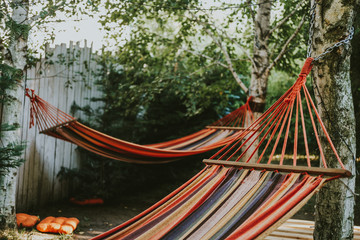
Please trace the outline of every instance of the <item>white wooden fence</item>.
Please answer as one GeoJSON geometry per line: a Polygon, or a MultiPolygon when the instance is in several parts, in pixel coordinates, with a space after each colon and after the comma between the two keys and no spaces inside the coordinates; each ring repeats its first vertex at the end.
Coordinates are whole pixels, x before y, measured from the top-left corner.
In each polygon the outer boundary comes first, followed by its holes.
{"type": "MultiPolygon", "coordinates": [[[[59,181],[57,175],[62,166],[68,168],[78,168],[80,156],[76,146],[64,141],[53,138],[39,133],[35,127],[29,129],[29,99],[24,97],[23,108],[22,133],[22,139],[27,142],[27,147],[24,154],[25,162],[19,170],[17,188],[17,211],[36,209],[49,203],[68,198],[69,187],[70,181],[59,181]]],[[[81,47],[77,44],[70,43],[69,47],[64,44],[58,45],[54,48],[47,48],[46,52],[49,57],[44,57],[32,68],[27,71],[27,87],[35,90],[35,93],[48,102],[65,112],[70,113],[70,108],[74,102],[81,107],[89,105],[93,108],[99,107],[101,103],[89,101],[94,97],[101,97],[101,92],[94,83],[95,79],[93,72],[100,68],[94,59],[97,57],[92,51],[92,47],[87,47],[85,41],[85,46],[81,47]]],[[[77,113],[76,117],[84,118],[86,116],[81,113],[77,113]]]]}

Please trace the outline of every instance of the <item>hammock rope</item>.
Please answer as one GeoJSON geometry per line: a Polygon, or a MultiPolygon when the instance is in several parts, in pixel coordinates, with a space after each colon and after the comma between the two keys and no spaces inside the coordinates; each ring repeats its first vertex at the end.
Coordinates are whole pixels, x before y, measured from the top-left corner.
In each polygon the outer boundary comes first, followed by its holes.
{"type": "Polygon", "coordinates": [[[223,147],[210,158],[204,160],[205,168],[183,185],[162,200],[132,219],[92,239],[94,240],[105,239],[213,239],[263,239],[294,214],[328,181],[343,177],[350,177],[352,173],[346,170],[333,145],[324,125],[321,120],[309,93],[305,85],[306,79],[312,67],[313,58],[308,58],[298,78],[292,87],[261,116],[256,120],[236,138],[223,147]],[[323,152],[324,147],[331,149],[333,153],[332,157],[338,161],[338,169],[330,168],[323,152]],[[321,160],[321,167],[314,167],[310,157],[310,147],[312,154],[316,148],[321,160]],[[305,161],[298,160],[301,144],[306,155],[305,161]],[[310,144],[306,137],[311,135],[315,135],[316,140],[310,144]],[[305,121],[305,111],[309,114],[310,121],[305,121]],[[293,145],[288,144],[290,136],[294,138],[293,145]],[[255,162],[249,161],[259,152],[255,162]],[[319,134],[325,139],[321,145],[319,134]],[[291,159],[286,159],[285,155],[292,155],[291,159]],[[275,155],[281,156],[276,160],[275,155]]]}
{"type": "Polygon", "coordinates": [[[244,105],[199,131],[184,137],[156,144],[141,145],[114,138],[81,124],[72,116],[60,110],[35,94],[34,90],[26,89],[26,96],[30,98],[30,128],[34,126],[36,121],[37,128],[41,133],[73,143],[85,149],[105,157],[128,162],[149,164],[160,163],[164,163],[177,160],[184,157],[201,153],[223,146],[235,138],[245,129],[245,125],[253,121],[254,117],[249,105],[250,97],[244,105]]]}
{"type": "Polygon", "coordinates": [[[311,71],[313,58],[308,58],[305,63],[298,78],[292,87],[261,116],[247,129],[240,134],[239,138],[235,139],[221,149],[212,156],[210,160],[215,160],[242,162],[248,163],[257,151],[261,152],[256,162],[258,164],[262,163],[271,164],[274,160],[274,155],[280,154],[279,166],[283,165],[285,160],[285,152],[292,148],[288,145],[290,134],[290,130],[292,126],[291,136],[294,136],[292,151],[292,166],[298,166],[299,137],[302,133],[307,167],[312,167],[310,159],[310,154],[307,136],[310,134],[314,135],[316,140],[312,147],[313,149],[317,148],[319,153],[323,168],[328,168],[328,161],[324,155],[324,148],[327,147],[331,149],[334,157],[342,169],[346,169],[340,158],[321,119],[308,90],[305,84],[306,78],[311,71]],[[305,110],[309,115],[311,126],[306,126],[305,121],[305,110]],[[322,146],[320,139],[320,134],[322,134],[327,142],[326,146],[322,146]],[[254,150],[249,147],[253,145],[257,145],[254,150]],[[272,144],[272,148],[268,147],[272,144]]]}

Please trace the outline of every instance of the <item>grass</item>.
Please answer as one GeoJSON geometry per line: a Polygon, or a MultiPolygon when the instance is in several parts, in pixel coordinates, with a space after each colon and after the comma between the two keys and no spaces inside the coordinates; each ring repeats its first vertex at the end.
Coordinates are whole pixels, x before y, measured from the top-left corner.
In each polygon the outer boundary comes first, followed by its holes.
{"type": "Polygon", "coordinates": [[[4,230],[0,230],[0,240],[30,240],[34,239],[41,240],[68,240],[73,239],[73,235],[57,235],[40,233],[34,229],[29,230],[25,229],[8,229],[4,230]]]}
{"type": "Polygon", "coordinates": [[[31,239],[32,233],[34,231],[27,231],[24,229],[16,230],[18,229],[8,229],[0,231],[0,240],[16,240],[31,239]]]}

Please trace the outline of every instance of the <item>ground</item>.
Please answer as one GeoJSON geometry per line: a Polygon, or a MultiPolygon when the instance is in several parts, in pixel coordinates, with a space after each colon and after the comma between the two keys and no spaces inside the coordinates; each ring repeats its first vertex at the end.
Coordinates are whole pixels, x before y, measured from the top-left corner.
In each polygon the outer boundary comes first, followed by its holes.
{"type": "Polygon", "coordinates": [[[48,216],[54,216],[75,217],[79,219],[80,223],[74,234],[70,236],[61,236],[54,234],[47,234],[41,233],[34,229],[30,230],[23,229],[19,230],[19,234],[11,233],[0,233],[0,240],[11,239],[16,239],[41,240],[74,239],[89,239],[116,226],[129,219],[148,207],[153,203],[154,199],[127,199],[126,201],[106,203],[102,205],[86,206],[79,206],[65,202],[43,208],[40,210],[28,214],[38,215],[42,219],[48,216]]]}
{"type": "MultiPolygon", "coordinates": [[[[53,206],[43,209],[39,214],[41,218],[51,215],[55,216],[76,217],[80,220],[80,224],[72,237],[74,239],[89,239],[114,227],[131,218],[151,205],[152,201],[148,201],[139,199],[135,199],[131,201],[106,203],[102,205],[88,206],[79,206],[69,203],[61,204],[57,206],[53,206]]],[[[52,239],[55,237],[52,234],[52,239]]]]}
{"type": "MultiPolygon", "coordinates": [[[[20,230],[19,233],[11,232],[0,232],[0,240],[25,240],[49,240],[82,239],[89,239],[102,233],[120,224],[138,214],[152,205],[176,188],[173,186],[170,187],[156,186],[160,188],[151,189],[147,191],[143,190],[135,195],[127,195],[119,198],[106,201],[103,205],[83,206],[74,205],[68,201],[61,202],[57,204],[41,208],[40,210],[27,213],[37,215],[42,219],[48,216],[52,216],[77,217],[80,221],[80,223],[74,234],[70,236],[61,236],[54,234],[48,234],[40,233],[34,229],[32,230],[20,230]]],[[[315,197],[311,197],[310,201],[292,218],[307,220],[314,220],[314,211],[315,197]]],[[[360,225],[360,220],[355,213],[355,225],[360,225]]]]}
{"type": "MultiPolygon", "coordinates": [[[[106,202],[102,205],[86,206],[78,206],[69,202],[65,202],[43,208],[41,210],[31,213],[38,215],[42,219],[48,216],[52,216],[77,217],[80,221],[80,223],[74,234],[70,236],[61,236],[53,234],[48,234],[40,233],[35,230],[20,230],[20,234],[16,237],[2,237],[0,233],[0,240],[10,239],[47,240],[76,239],[89,239],[102,233],[114,227],[131,218],[147,208],[160,199],[146,194],[141,198],[137,197],[131,198],[123,198],[116,201],[106,202]]],[[[305,206],[303,211],[296,215],[296,219],[302,219],[313,220],[313,210],[312,206],[305,206]]]]}

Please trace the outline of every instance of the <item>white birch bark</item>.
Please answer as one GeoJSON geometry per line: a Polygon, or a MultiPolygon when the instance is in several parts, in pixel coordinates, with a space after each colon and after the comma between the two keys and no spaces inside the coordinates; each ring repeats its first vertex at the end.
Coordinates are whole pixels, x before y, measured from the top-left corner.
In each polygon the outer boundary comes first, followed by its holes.
{"type": "MultiPolygon", "coordinates": [[[[270,55],[268,51],[268,35],[270,31],[271,2],[266,0],[258,0],[259,6],[256,15],[254,25],[254,29],[255,37],[254,35],[253,57],[253,61],[255,65],[252,67],[251,76],[251,80],[249,90],[249,96],[253,97],[251,101],[250,105],[254,113],[254,119],[257,119],[262,113],[265,107],[267,87],[269,75],[269,71],[266,71],[270,64],[270,55]]],[[[243,160],[247,160],[254,151],[257,145],[257,141],[255,141],[244,156],[243,160]]],[[[257,151],[251,158],[248,162],[255,162],[258,158],[257,151]]],[[[256,133],[248,143],[250,144],[256,137],[256,133]]],[[[249,146],[246,144],[243,149],[245,149],[249,146]]]]}
{"type": "Polygon", "coordinates": [[[268,36],[270,29],[271,1],[259,0],[259,5],[256,16],[254,24],[254,34],[253,59],[256,66],[252,67],[251,80],[249,91],[249,95],[254,97],[253,102],[259,105],[265,104],[267,85],[269,74],[266,70],[270,64],[270,55],[268,51],[268,36]]]}
{"type": "MultiPolygon", "coordinates": [[[[347,45],[336,49],[325,57],[324,60],[314,66],[313,70],[314,76],[314,81],[319,88],[320,96],[315,87],[315,97],[317,102],[319,113],[346,168],[353,173],[353,178],[331,181],[324,186],[317,196],[315,215],[315,225],[314,238],[320,240],[325,239],[329,240],[336,239],[353,239],[353,233],[354,208],[355,198],[354,194],[355,184],[355,166],[354,155],[356,151],[355,124],[354,109],[351,90],[350,71],[350,62],[351,46],[347,45]]],[[[313,56],[317,56],[323,52],[327,48],[348,36],[355,14],[355,1],[329,0],[324,0],[317,5],[313,41],[313,56]]],[[[337,160],[331,152],[330,147],[325,147],[324,152],[330,167],[339,167],[337,160]]],[[[325,136],[320,136],[323,145],[325,146],[326,140],[325,136]]]]}
{"type": "MultiPolygon", "coordinates": [[[[0,228],[14,227],[16,225],[15,216],[16,211],[15,209],[16,205],[15,201],[16,197],[16,181],[17,169],[11,168],[7,174],[0,176],[0,228]]],[[[26,34],[21,35],[15,38],[15,34],[12,34],[12,38],[7,50],[7,59],[5,59],[5,63],[24,72],[26,65],[27,43],[26,34]]],[[[9,89],[6,94],[14,99],[14,100],[3,105],[2,118],[2,123],[15,124],[20,126],[21,114],[22,114],[21,103],[21,98],[24,96],[23,91],[19,86],[14,89],[9,89]]],[[[29,5],[27,0],[13,0],[12,3],[16,6],[13,10],[12,14],[12,18],[17,24],[21,24],[25,22],[27,18],[29,5]]],[[[5,146],[10,143],[21,143],[21,132],[19,128],[18,130],[4,132],[1,140],[3,145],[5,146]]],[[[22,79],[17,79],[19,85],[22,85],[22,79]]]]}

